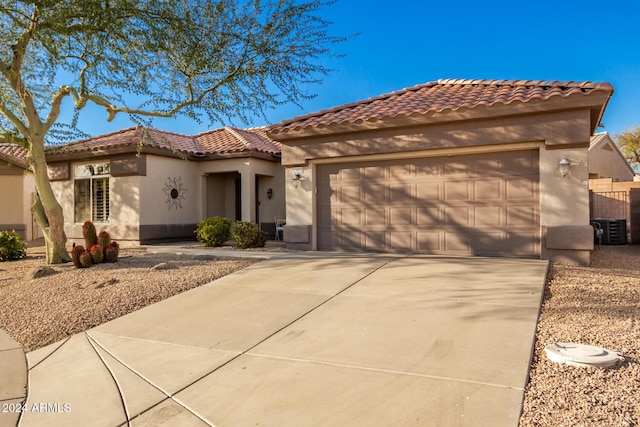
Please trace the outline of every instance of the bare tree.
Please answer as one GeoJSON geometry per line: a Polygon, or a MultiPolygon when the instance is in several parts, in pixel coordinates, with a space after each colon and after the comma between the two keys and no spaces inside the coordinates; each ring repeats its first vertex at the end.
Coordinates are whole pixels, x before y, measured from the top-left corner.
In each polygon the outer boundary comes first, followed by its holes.
{"type": "Polygon", "coordinates": [[[640,126],[634,126],[614,137],[617,145],[620,149],[623,155],[630,165],[636,171],[640,169],[640,126]]]}
{"type": "Polygon", "coordinates": [[[328,23],[319,16],[319,10],[333,2],[282,0],[263,1],[257,0],[42,0],[20,1],[0,0],[0,142],[16,144],[26,148],[28,165],[35,175],[37,196],[33,208],[45,235],[47,264],[68,261],[63,211],[52,190],[47,173],[45,146],[78,138],[82,133],[77,127],[78,113],[90,103],[104,107],[107,120],[112,121],[119,113],[130,114],[137,122],[148,123],[148,118],[181,115],[200,121],[204,118],[217,122],[233,117],[248,123],[250,118],[264,115],[268,109],[286,103],[299,103],[314,96],[307,92],[311,84],[320,82],[329,70],[320,61],[324,55],[333,55],[331,47],[345,39],[331,36],[327,32],[328,23]],[[75,110],[71,123],[59,123],[64,99],[72,99],[75,110]]]}

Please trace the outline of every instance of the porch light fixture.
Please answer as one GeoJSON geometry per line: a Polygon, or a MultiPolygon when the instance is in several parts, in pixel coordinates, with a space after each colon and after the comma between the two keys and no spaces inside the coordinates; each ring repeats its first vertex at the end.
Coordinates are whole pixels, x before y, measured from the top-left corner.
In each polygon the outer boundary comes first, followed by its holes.
{"type": "Polygon", "coordinates": [[[293,179],[294,181],[298,181],[301,179],[302,173],[302,169],[300,168],[296,168],[294,169],[293,170],[293,179]]]}
{"type": "Polygon", "coordinates": [[[267,195],[268,199],[272,199],[273,195],[273,189],[271,188],[270,187],[267,191],[267,195]]]}
{"type": "Polygon", "coordinates": [[[558,165],[559,171],[563,178],[566,177],[566,176],[569,171],[571,164],[570,160],[565,156],[563,156],[558,165]]]}

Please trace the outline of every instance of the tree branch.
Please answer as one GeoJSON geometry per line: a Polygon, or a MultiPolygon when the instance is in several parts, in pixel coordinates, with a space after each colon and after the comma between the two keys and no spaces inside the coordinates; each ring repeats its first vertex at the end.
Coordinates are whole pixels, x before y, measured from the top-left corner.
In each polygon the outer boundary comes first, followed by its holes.
{"type": "Polygon", "coordinates": [[[28,128],[11,110],[6,107],[5,103],[0,101],[0,113],[6,117],[16,128],[22,135],[27,135],[28,128]]]}
{"type": "Polygon", "coordinates": [[[44,131],[46,132],[50,129],[53,124],[55,124],[60,114],[61,105],[64,98],[70,94],[76,92],[73,88],[69,86],[61,86],[54,95],[52,100],[51,105],[50,111],[44,123],[44,131]]]}

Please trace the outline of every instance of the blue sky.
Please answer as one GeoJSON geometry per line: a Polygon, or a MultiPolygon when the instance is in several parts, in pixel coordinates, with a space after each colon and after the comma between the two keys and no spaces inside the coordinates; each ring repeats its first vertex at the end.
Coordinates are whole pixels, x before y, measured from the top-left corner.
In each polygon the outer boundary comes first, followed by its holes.
{"type": "MultiPolygon", "coordinates": [[[[330,30],[333,35],[360,34],[337,47],[346,57],[326,60],[325,64],[335,69],[321,85],[309,88],[319,96],[301,106],[283,106],[267,113],[270,122],[274,123],[296,116],[360,100],[442,78],[485,79],[517,79],[609,82],[615,87],[615,92],[608,106],[600,129],[615,134],[640,123],[640,32],[638,21],[640,14],[640,1],[606,2],[564,0],[455,2],[408,1],[340,0],[322,11],[323,16],[334,23],[330,30]]],[[[89,108],[81,113],[80,127],[85,132],[95,135],[128,127],[134,124],[123,116],[108,124],[102,109],[89,108]]],[[[153,122],[160,129],[189,134],[194,134],[228,124],[244,126],[239,120],[233,123],[200,124],[184,119],[164,119],[153,122]]],[[[268,124],[263,121],[255,121],[254,126],[268,124]]]]}

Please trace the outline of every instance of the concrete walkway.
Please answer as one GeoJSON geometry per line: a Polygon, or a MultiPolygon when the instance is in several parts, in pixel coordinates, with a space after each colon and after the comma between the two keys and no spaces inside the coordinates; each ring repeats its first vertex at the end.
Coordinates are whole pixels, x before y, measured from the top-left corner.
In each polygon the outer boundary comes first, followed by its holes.
{"type": "Polygon", "coordinates": [[[20,420],[20,426],[143,426],[160,425],[183,426],[388,426],[409,425],[448,426],[517,426],[548,262],[533,260],[316,253],[282,254],[208,284],[184,293],[28,354],[29,382],[26,410],[20,420]]]}
{"type": "Polygon", "coordinates": [[[27,378],[27,365],[25,355],[20,345],[7,334],[4,330],[0,330],[0,406],[0,427],[17,425],[21,408],[27,394],[26,390],[27,378]]]}

